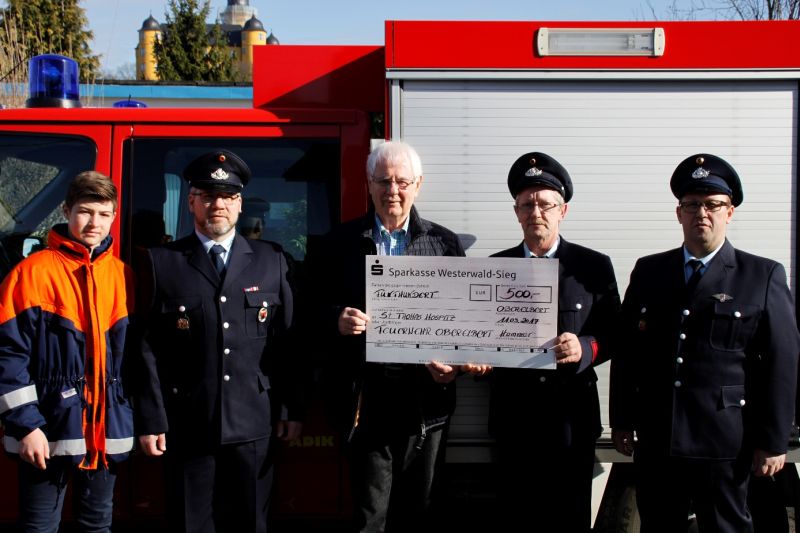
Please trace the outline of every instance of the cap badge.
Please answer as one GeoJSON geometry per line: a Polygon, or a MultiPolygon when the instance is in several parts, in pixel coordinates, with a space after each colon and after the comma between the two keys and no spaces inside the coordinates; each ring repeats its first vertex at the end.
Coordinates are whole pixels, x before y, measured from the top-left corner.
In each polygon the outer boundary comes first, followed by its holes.
{"type": "Polygon", "coordinates": [[[209,175],[211,176],[210,177],[216,180],[224,180],[228,179],[229,176],[230,175],[221,168],[219,168],[209,175]]]}
{"type": "Polygon", "coordinates": [[[526,171],[524,175],[527,177],[534,177],[539,176],[542,174],[542,170],[536,167],[532,167],[526,171]]]}
{"type": "Polygon", "coordinates": [[[692,178],[697,179],[701,179],[706,178],[709,176],[710,172],[702,167],[698,167],[692,174],[692,178]]]}

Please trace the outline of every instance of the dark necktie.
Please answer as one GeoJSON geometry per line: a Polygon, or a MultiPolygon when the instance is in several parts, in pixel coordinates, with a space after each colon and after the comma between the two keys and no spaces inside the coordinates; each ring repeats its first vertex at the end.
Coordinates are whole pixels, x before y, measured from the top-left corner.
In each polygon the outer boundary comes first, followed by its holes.
{"type": "Polygon", "coordinates": [[[222,258],[222,254],[226,251],[221,245],[216,244],[211,247],[210,252],[211,258],[216,270],[221,278],[223,274],[225,269],[225,264],[222,258]]]}
{"type": "Polygon", "coordinates": [[[692,294],[694,291],[699,281],[702,276],[701,271],[703,264],[701,261],[694,259],[687,261],[688,266],[692,269],[692,273],[687,282],[686,288],[688,294],[692,294]]]}

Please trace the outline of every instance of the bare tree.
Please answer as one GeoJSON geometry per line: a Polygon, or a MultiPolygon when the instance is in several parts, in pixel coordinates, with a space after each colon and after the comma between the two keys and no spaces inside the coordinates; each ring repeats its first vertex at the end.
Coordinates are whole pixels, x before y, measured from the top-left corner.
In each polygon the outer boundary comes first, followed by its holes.
{"type": "Polygon", "coordinates": [[[647,0],[647,5],[651,15],[655,19],[690,20],[702,19],[707,20],[732,20],[736,19],[747,20],[795,20],[800,19],[800,0],[672,0],[660,13],[653,5],[652,0],[647,0]]]}
{"type": "Polygon", "coordinates": [[[136,80],[136,65],[132,62],[127,62],[113,69],[102,69],[98,78],[105,80],[136,80]]]}
{"type": "Polygon", "coordinates": [[[0,31],[3,35],[0,39],[0,104],[4,107],[23,107],[27,95],[27,80],[28,76],[27,49],[24,36],[19,31],[14,19],[3,17],[0,23],[0,31]]]}

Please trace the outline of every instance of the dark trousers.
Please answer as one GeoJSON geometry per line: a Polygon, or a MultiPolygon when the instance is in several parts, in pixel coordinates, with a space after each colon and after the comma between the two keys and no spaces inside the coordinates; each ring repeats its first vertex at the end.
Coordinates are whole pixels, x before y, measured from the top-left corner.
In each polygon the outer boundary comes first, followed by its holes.
{"type": "Polygon", "coordinates": [[[56,458],[48,462],[46,470],[42,471],[25,462],[19,461],[19,480],[20,526],[25,533],[56,533],[59,528],[67,484],[72,479],[74,511],[79,530],[85,532],[100,533],[109,531],[112,523],[113,494],[116,477],[116,468],[113,463],[109,465],[109,471],[104,468],[89,471],[81,470],[68,458],[56,458]]]}
{"type": "Polygon", "coordinates": [[[773,477],[763,477],[751,476],[748,488],[747,504],[753,519],[754,530],[758,533],[789,533],[789,522],[786,507],[786,495],[794,493],[790,481],[795,474],[794,464],[788,464],[773,477]]]}
{"type": "Polygon", "coordinates": [[[592,480],[595,457],[593,440],[570,446],[542,446],[541,441],[547,439],[547,435],[512,435],[497,439],[498,466],[498,481],[497,492],[500,499],[499,531],[527,531],[583,533],[591,531],[591,510],[592,480]]]}
{"type": "Polygon", "coordinates": [[[223,532],[262,533],[267,532],[267,519],[273,473],[271,459],[269,455],[269,439],[261,439],[256,441],[238,444],[223,445],[209,451],[192,450],[179,447],[168,447],[166,459],[167,485],[167,511],[170,532],[205,533],[223,532]]]}
{"type": "Polygon", "coordinates": [[[636,474],[637,504],[641,518],[641,533],[686,531],[688,513],[695,512],[699,532],[732,533],[747,533],[753,531],[753,524],[746,505],[747,489],[750,470],[750,458],[731,461],[717,461],[676,458],[657,453],[650,453],[640,447],[635,451],[634,458],[636,474]]]}
{"type": "Polygon", "coordinates": [[[392,436],[391,431],[372,433],[360,427],[352,443],[350,462],[351,470],[351,482],[354,508],[353,531],[374,533],[387,532],[427,531],[433,520],[432,501],[436,472],[444,459],[445,440],[441,429],[427,433],[426,438],[421,443],[418,435],[397,434],[392,436]]]}

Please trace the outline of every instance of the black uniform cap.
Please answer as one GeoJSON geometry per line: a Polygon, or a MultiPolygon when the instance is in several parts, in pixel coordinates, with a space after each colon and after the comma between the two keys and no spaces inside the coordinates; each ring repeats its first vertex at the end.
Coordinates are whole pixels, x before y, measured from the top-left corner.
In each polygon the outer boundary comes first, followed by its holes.
{"type": "Polygon", "coordinates": [[[508,187],[513,199],[520,192],[532,186],[543,186],[558,191],[563,197],[565,202],[569,202],[573,194],[573,188],[571,179],[566,169],[553,158],[544,153],[536,152],[530,152],[519,157],[512,165],[508,175],[508,187]]]}
{"type": "Polygon", "coordinates": [[[722,158],[709,154],[702,153],[688,157],[679,164],[673,173],[670,182],[671,189],[675,197],[679,200],[686,194],[697,192],[708,193],[721,193],[730,196],[733,206],[739,206],[743,200],[743,192],[740,179],[734,168],[722,158]]]}
{"type": "Polygon", "coordinates": [[[240,192],[250,179],[251,171],[245,162],[233,152],[220,149],[201,155],[186,166],[182,176],[194,187],[198,189],[236,193],[240,192]]]}

